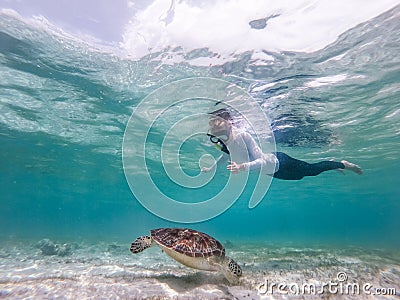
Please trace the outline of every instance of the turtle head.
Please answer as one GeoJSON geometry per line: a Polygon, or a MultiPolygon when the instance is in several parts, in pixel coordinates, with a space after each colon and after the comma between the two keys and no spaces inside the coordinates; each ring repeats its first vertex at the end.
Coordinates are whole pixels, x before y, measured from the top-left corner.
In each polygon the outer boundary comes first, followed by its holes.
{"type": "Polygon", "coordinates": [[[130,251],[135,254],[141,252],[152,245],[152,238],[149,236],[140,236],[133,241],[130,248],[130,251]]]}
{"type": "Polygon", "coordinates": [[[243,276],[242,275],[242,270],[240,266],[232,259],[229,259],[228,266],[230,272],[237,277],[243,276]]]}
{"type": "Polygon", "coordinates": [[[221,266],[220,270],[224,275],[227,280],[232,284],[237,284],[239,281],[239,279],[242,275],[242,270],[240,266],[232,259],[228,257],[225,257],[224,261],[221,266]]]}

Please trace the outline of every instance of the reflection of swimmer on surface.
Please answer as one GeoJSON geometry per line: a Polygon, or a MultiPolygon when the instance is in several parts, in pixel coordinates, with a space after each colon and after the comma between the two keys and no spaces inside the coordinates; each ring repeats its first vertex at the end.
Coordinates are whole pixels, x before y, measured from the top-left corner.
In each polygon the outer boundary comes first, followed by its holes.
{"type": "Polygon", "coordinates": [[[210,119],[209,123],[210,129],[210,139],[223,153],[217,160],[215,164],[210,168],[204,167],[200,171],[207,172],[211,171],[220,165],[227,163],[230,156],[230,150],[237,161],[229,161],[227,168],[230,172],[235,173],[245,170],[253,170],[262,168],[265,173],[278,179],[291,180],[299,180],[306,176],[315,176],[323,172],[331,170],[349,170],[361,175],[362,173],[361,168],[357,165],[344,160],[340,162],[330,161],[323,161],[316,163],[309,163],[291,157],[286,154],[281,152],[263,153],[251,135],[247,132],[239,130],[231,124],[231,116],[228,110],[224,108],[210,113],[210,119]]]}

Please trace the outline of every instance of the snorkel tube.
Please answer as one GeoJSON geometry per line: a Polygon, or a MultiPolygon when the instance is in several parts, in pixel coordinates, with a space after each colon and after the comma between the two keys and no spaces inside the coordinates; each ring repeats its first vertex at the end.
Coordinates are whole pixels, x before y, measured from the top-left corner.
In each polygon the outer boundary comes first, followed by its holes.
{"type": "Polygon", "coordinates": [[[205,134],[208,136],[209,136],[210,141],[212,142],[217,149],[229,155],[230,153],[228,149],[222,140],[216,136],[209,133],[205,134]]]}

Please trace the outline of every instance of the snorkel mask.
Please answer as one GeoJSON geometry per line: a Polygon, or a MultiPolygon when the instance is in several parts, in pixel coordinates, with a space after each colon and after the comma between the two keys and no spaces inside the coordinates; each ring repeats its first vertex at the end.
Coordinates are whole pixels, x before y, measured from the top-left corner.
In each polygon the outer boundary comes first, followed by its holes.
{"type": "Polygon", "coordinates": [[[218,138],[226,142],[229,138],[231,134],[232,129],[230,124],[229,121],[223,120],[224,123],[223,124],[213,125],[210,124],[210,130],[209,128],[208,134],[218,138]]]}
{"type": "Polygon", "coordinates": [[[209,137],[211,142],[215,145],[222,151],[229,154],[229,152],[224,142],[228,141],[232,131],[232,126],[230,122],[231,118],[229,110],[225,108],[223,108],[209,113],[210,117],[210,129],[207,134],[209,137]],[[213,124],[214,121],[217,124],[213,124]]]}
{"type": "Polygon", "coordinates": [[[210,113],[209,112],[210,117],[210,121],[209,124],[210,128],[209,133],[210,133],[214,136],[215,136],[224,141],[227,141],[229,138],[232,130],[230,121],[231,117],[229,111],[225,108],[223,108],[210,113]]]}

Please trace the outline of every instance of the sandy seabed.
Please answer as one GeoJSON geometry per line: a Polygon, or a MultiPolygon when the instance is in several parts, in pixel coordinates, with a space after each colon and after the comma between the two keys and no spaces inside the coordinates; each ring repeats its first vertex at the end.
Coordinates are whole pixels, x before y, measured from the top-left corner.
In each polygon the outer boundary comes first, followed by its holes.
{"type": "Polygon", "coordinates": [[[107,243],[90,244],[85,242],[61,244],[45,240],[38,242],[7,242],[0,247],[0,299],[15,299],[290,299],[400,299],[400,256],[398,251],[373,250],[356,247],[350,247],[343,249],[284,247],[251,244],[226,246],[228,255],[236,260],[242,267],[244,275],[238,285],[230,285],[221,274],[196,270],[185,267],[168,257],[157,247],[149,249],[135,256],[129,252],[129,244],[107,243]]]}

